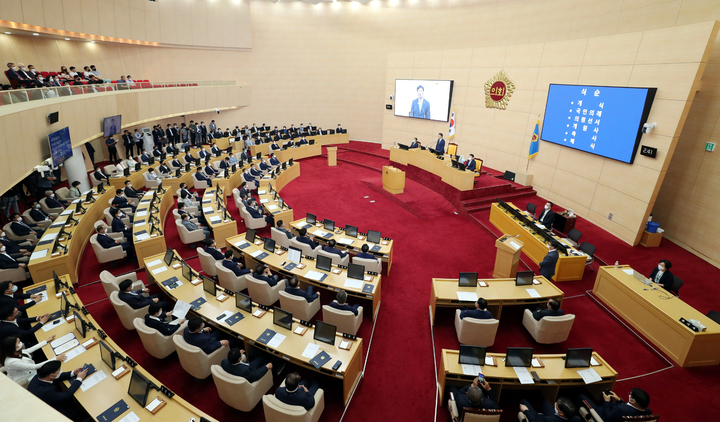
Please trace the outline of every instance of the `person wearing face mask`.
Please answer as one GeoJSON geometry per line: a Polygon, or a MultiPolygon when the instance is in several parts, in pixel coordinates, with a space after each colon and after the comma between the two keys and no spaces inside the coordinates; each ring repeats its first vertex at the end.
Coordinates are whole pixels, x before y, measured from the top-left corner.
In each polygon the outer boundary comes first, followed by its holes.
{"type": "Polygon", "coordinates": [[[37,374],[37,369],[46,363],[52,361],[66,362],[67,358],[65,354],[62,354],[40,363],[35,363],[32,357],[32,353],[44,347],[48,342],[52,342],[56,336],[51,336],[48,340],[44,340],[28,349],[18,336],[11,336],[4,339],[0,345],[0,360],[4,365],[8,377],[15,382],[24,387],[27,387],[28,383],[37,374]]]}
{"type": "Polygon", "coordinates": [[[546,228],[551,229],[552,225],[554,221],[555,214],[552,210],[553,202],[547,202],[543,210],[540,214],[537,219],[538,222],[546,227],[546,228]]]}
{"type": "Polygon", "coordinates": [[[0,251],[4,245],[6,249],[5,252],[17,261],[26,264],[29,262],[29,258],[34,248],[29,241],[19,242],[9,239],[4,231],[0,231],[0,251]]]}
{"type": "Polygon", "coordinates": [[[17,213],[13,213],[10,218],[12,222],[10,228],[15,235],[20,237],[25,236],[32,235],[36,235],[37,239],[41,237],[45,230],[37,226],[30,226],[24,222],[21,215],[17,213]]]}
{"type": "Polygon", "coordinates": [[[560,302],[556,299],[552,298],[547,301],[546,309],[537,308],[532,314],[535,320],[540,321],[543,317],[550,316],[564,316],[564,311],[560,307],[560,302]]]}
{"type": "Polygon", "coordinates": [[[148,171],[147,176],[148,180],[156,180],[158,179],[158,175],[155,171],[154,168],[149,168],[148,171]]]}
{"type": "Polygon", "coordinates": [[[657,267],[653,269],[650,275],[649,279],[650,281],[661,285],[665,290],[670,291],[674,282],[674,276],[669,270],[672,266],[671,262],[664,259],[659,262],[657,267]]]}
{"type": "Polygon", "coordinates": [[[17,73],[18,69],[13,62],[8,62],[7,67],[8,69],[6,74],[12,88],[15,89],[21,85],[21,81],[20,77],[17,73]]]}
{"type": "Polygon", "coordinates": [[[126,226],[122,219],[125,215],[121,212],[119,208],[110,208],[109,211],[112,217],[111,228],[113,233],[122,233],[126,240],[132,239],[132,229],[126,226]]]}
{"type": "Polygon", "coordinates": [[[578,396],[578,400],[581,404],[584,402],[595,410],[604,422],[621,422],[625,416],[635,416],[652,415],[652,411],[648,408],[650,401],[649,394],[640,388],[633,388],[626,403],[616,393],[611,391],[609,395],[603,392],[603,403],[599,406],[591,399],[584,395],[578,396]]]}
{"type": "Polygon", "coordinates": [[[103,182],[105,185],[109,184],[109,177],[99,166],[95,166],[95,170],[93,173],[93,178],[95,178],[95,180],[99,182],[103,182]]]}
{"type": "Polygon", "coordinates": [[[558,245],[556,240],[552,240],[547,244],[548,252],[544,259],[538,264],[540,268],[539,274],[543,276],[549,281],[551,280],[554,275],[557,262],[559,257],[559,253],[556,249],[558,245]]]}
{"type": "Polygon", "coordinates": [[[87,370],[81,367],[69,372],[61,372],[61,362],[57,361],[52,361],[44,363],[37,371],[37,374],[33,377],[28,386],[28,391],[59,412],[72,421],[82,421],[88,417],[86,413],[78,409],[73,403],[73,395],[79,389],[82,384],[83,379],[87,376],[87,370]],[[60,381],[72,380],[71,386],[62,392],[60,381]]]}
{"type": "Polygon", "coordinates": [[[552,422],[575,421],[580,421],[581,419],[575,416],[577,412],[577,407],[570,399],[563,397],[559,397],[555,403],[552,403],[547,400],[543,400],[543,409],[542,414],[539,414],[530,404],[527,400],[520,400],[520,411],[526,415],[528,422],[552,422]]]}
{"type": "Polygon", "coordinates": [[[71,199],[77,199],[83,196],[79,186],[81,185],[80,181],[75,181],[71,183],[71,188],[69,189],[68,196],[71,199]]]}
{"type": "Polygon", "coordinates": [[[221,366],[227,373],[244,378],[248,383],[252,383],[262,378],[267,372],[273,368],[273,364],[267,361],[263,356],[259,354],[250,360],[244,350],[234,347],[228,353],[227,358],[221,362],[221,366]]]}
{"type": "Polygon", "coordinates": [[[3,292],[0,296],[0,307],[10,306],[18,308],[21,318],[27,318],[27,314],[26,309],[34,306],[36,302],[41,300],[42,296],[38,295],[32,295],[24,293],[18,293],[18,286],[10,281],[0,282],[0,292],[3,292]],[[20,301],[25,301],[25,303],[21,305],[20,301]]]}
{"type": "Polygon", "coordinates": [[[39,226],[45,227],[50,225],[52,220],[54,220],[56,217],[53,215],[46,214],[42,209],[40,204],[36,201],[34,201],[30,210],[29,215],[39,226]]]}
{"type": "Polygon", "coordinates": [[[44,315],[32,318],[28,318],[22,317],[21,313],[17,306],[13,305],[2,305],[0,308],[0,341],[11,336],[16,336],[20,338],[23,343],[29,346],[33,345],[37,343],[34,333],[41,328],[49,319],[49,314],[44,315]],[[30,323],[38,321],[36,325],[31,327],[30,323]]]}
{"type": "Polygon", "coordinates": [[[123,197],[123,189],[116,189],[116,195],[113,199],[111,205],[118,208],[127,208],[130,210],[130,214],[135,214],[136,207],[130,204],[127,198],[123,197]]]}
{"type": "Polygon", "coordinates": [[[144,318],[146,326],[155,329],[165,336],[170,336],[180,329],[184,330],[186,319],[184,318],[171,322],[166,321],[166,317],[173,312],[167,313],[163,312],[163,308],[157,303],[151,303],[148,308],[148,313],[144,318]]]}
{"type": "Polygon", "coordinates": [[[45,190],[45,203],[48,208],[65,208],[63,204],[59,201],[58,201],[55,193],[51,190],[47,190],[46,192],[45,190]]]}
{"type": "Polygon", "coordinates": [[[134,199],[138,199],[142,197],[143,193],[133,188],[131,181],[127,180],[126,182],[125,180],[125,185],[124,194],[126,198],[134,199]]]}
{"type": "Polygon", "coordinates": [[[26,67],[23,63],[18,63],[16,73],[20,77],[20,82],[23,86],[33,88],[42,87],[42,83],[41,83],[34,78],[26,67]]]}

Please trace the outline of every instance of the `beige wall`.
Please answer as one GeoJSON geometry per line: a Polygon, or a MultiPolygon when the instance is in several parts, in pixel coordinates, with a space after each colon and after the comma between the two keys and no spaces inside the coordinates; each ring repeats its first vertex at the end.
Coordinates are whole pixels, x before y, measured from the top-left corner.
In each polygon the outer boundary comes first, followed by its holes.
{"type": "Polygon", "coordinates": [[[0,20],[11,22],[1,25],[6,28],[11,27],[13,23],[21,24],[19,28],[40,33],[92,39],[105,39],[109,41],[158,43],[163,45],[239,49],[248,49],[252,47],[249,3],[245,0],[161,0],[156,2],[145,0],[0,0],[0,20]]]}

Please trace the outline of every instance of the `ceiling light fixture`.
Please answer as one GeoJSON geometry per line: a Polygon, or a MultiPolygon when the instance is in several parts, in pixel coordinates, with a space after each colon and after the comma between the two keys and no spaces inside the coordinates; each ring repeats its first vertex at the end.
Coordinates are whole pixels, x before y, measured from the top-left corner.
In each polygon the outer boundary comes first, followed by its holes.
{"type": "Polygon", "coordinates": [[[65,38],[65,40],[69,40],[68,41],[72,39],[68,38],[65,38]]]}
{"type": "Polygon", "coordinates": [[[10,32],[6,32],[4,33],[9,35],[12,33],[10,32]]]}
{"type": "Polygon", "coordinates": [[[34,36],[38,36],[40,34],[38,33],[33,33],[34,36]]]}

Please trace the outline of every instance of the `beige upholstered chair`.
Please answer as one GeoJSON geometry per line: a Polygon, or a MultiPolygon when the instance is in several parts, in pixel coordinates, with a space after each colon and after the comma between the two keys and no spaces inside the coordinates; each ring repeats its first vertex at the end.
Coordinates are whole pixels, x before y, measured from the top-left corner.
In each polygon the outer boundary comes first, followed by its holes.
{"type": "Polygon", "coordinates": [[[499,324],[499,320],[495,319],[483,319],[468,318],[460,319],[460,314],[461,310],[456,310],[455,327],[458,339],[461,344],[477,346],[483,346],[488,347],[493,345],[499,324]]]}
{"type": "Polygon", "coordinates": [[[110,300],[117,313],[119,318],[126,329],[131,330],[136,329],[132,321],[136,318],[143,318],[148,312],[149,305],[139,309],[134,309],[120,299],[117,291],[110,292],[110,300]]]}
{"type": "Polygon", "coordinates": [[[49,218],[47,219],[42,220],[38,221],[33,219],[30,214],[31,209],[28,209],[23,212],[22,216],[25,223],[31,226],[40,226],[46,229],[52,224],[52,222],[49,218]]]}
{"type": "Polygon", "coordinates": [[[116,166],[112,164],[108,165],[106,165],[103,169],[104,173],[108,175],[113,175],[118,173],[116,166]]]}
{"type": "Polygon", "coordinates": [[[379,274],[382,272],[382,262],[379,258],[377,259],[367,259],[363,258],[353,257],[351,262],[358,265],[362,265],[365,267],[365,271],[371,271],[375,272],[379,274]]]}
{"type": "Polygon", "coordinates": [[[298,318],[305,321],[310,321],[320,309],[321,305],[319,297],[309,304],[306,299],[300,296],[293,295],[288,293],[283,290],[279,292],[280,307],[292,313],[294,317],[298,318]]]}
{"type": "Polygon", "coordinates": [[[566,341],[574,323],[575,315],[569,314],[561,316],[545,317],[538,321],[532,316],[532,311],[526,308],[523,318],[523,325],[537,342],[543,344],[549,344],[560,343],[566,341]]]}
{"type": "Polygon", "coordinates": [[[39,204],[41,205],[41,209],[47,214],[57,217],[57,216],[65,210],[61,207],[51,208],[46,204],[46,198],[42,198],[41,200],[40,198],[39,204]]]}
{"type": "MultiPolygon", "coordinates": [[[[167,336],[163,335],[157,330],[146,325],[145,323],[144,318],[134,318],[133,324],[142,342],[144,347],[149,354],[159,359],[163,359],[176,351],[175,344],[172,339],[173,335],[167,336]]],[[[187,325],[187,320],[177,329],[176,333],[182,333],[187,325]]]]}
{"type": "MultiPolygon", "coordinates": [[[[109,228],[111,226],[113,218],[111,214],[110,213],[110,207],[106,207],[104,211],[104,216],[106,224],[109,228]]],[[[130,221],[129,217],[127,215],[121,219],[127,227],[132,227],[133,225],[130,221]]]]}
{"type": "Polygon", "coordinates": [[[254,218],[250,215],[244,206],[240,208],[239,207],[240,213],[243,219],[246,227],[252,229],[257,229],[266,227],[267,223],[264,217],[254,218]]]}
{"type": "Polygon", "coordinates": [[[3,228],[3,230],[6,234],[9,239],[16,241],[32,240],[33,244],[37,244],[37,237],[35,234],[31,234],[20,236],[14,233],[11,228],[11,223],[7,223],[3,228]]]}
{"type": "Polygon", "coordinates": [[[462,421],[460,418],[460,413],[455,400],[448,400],[448,408],[452,422],[499,422],[503,411],[500,409],[483,409],[465,408],[462,421]]]}
{"type": "Polygon", "coordinates": [[[219,348],[209,355],[199,348],[189,344],[185,341],[181,333],[172,336],[172,337],[182,368],[192,376],[199,379],[204,379],[211,375],[211,366],[215,365],[219,365],[226,356],[228,352],[228,348],[224,347],[219,348]]]}
{"type": "Polygon", "coordinates": [[[273,288],[265,281],[254,278],[251,274],[245,275],[249,296],[256,302],[266,306],[272,306],[279,298],[279,292],[285,289],[285,280],[280,280],[273,288]]]}
{"type": "Polygon", "coordinates": [[[216,262],[221,262],[216,260],[214,257],[204,251],[203,247],[197,247],[196,250],[198,252],[199,258],[201,265],[203,273],[204,272],[209,276],[214,277],[218,275],[217,267],[215,266],[216,262]]]}
{"type": "Polygon", "coordinates": [[[123,250],[122,246],[118,244],[118,245],[111,248],[106,249],[101,246],[97,241],[97,232],[90,237],[90,242],[95,253],[99,263],[104,263],[122,259],[126,258],[127,252],[123,250]]]}
{"type": "MultiPolygon", "coordinates": [[[[180,221],[181,217],[179,213],[177,208],[174,208],[172,211],[173,216],[176,221],[180,221]]],[[[198,224],[198,219],[192,217],[193,213],[189,212],[187,213],[191,215],[191,216],[190,220],[196,224],[198,224]]],[[[185,210],[192,209],[198,209],[195,207],[186,207],[185,210]]]]}
{"type": "Polygon", "coordinates": [[[348,311],[336,309],[328,305],[322,305],[323,313],[323,321],[336,326],[338,332],[356,335],[363,321],[363,306],[358,306],[358,315],[356,316],[352,311],[348,311]]]}
{"type": "Polygon", "coordinates": [[[321,246],[319,244],[314,250],[308,245],[304,243],[298,241],[296,237],[290,240],[291,246],[296,248],[302,250],[303,256],[310,256],[314,258],[316,257],[319,250],[321,250],[321,246]]]}
{"type": "MultiPolygon", "coordinates": [[[[123,208],[119,208],[126,214],[133,215],[134,213],[131,208],[127,207],[123,208]]],[[[112,198],[108,200],[108,205],[111,206],[114,198],[114,195],[112,198]]],[[[130,198],[126,198],[128,199],[128,203],[132,204],[134,199],[130,198]]],[[[135,204],[139,203],[139,200],[135,199],[135,204]]],[[[109,188],[114,190],[114,189],[111,185],[109,188]]]]}
{"type": "Polygon", "coordinates": [[[109,271],[103,270],[100,274],[100,279],[103,287],[108,297],[109,297],[112,292],[119,292],[119,284],[122,280],[129,279],[133,282],[131,289],[134,291],[146,288],[143,282],[137,278],[137,273],[135,272],[123,274],[116,277],[112,275],[109,271]]]}
{"type": "Polygon", "coordinates": [[[160,185],[161,181],[159,177],[158,178],[154,180],[150,180],[148,176],[148,171],[143,172],[144,186],[147,188],[156,188],[160,185]]]}
{"type": "Polygon", "coordinates": [[[5,281],[20,282],[24,281],[28,278],[28,274],[24,268],[14,268],[12,269],[0,269],[0,280],[5,281]]]}
{"type": "Polygon", "coordinates": [[[262,378],[252,383],[247,382],[245,378],[233,375],[228,373],[219,365],[212,365],[211,371],[219,395],[222,401],[229,406],[241,411],[246,412],[252,411],[262,398],[265,393],[273,386],[272,371],[268,371],[262,378]]]}
{"type": "Polygon", "coordinates": [[[219,286],[234,292],[238,292],[246,289],[247,287],[246,275],[240,276],[236,276],[233,271],[223,266],[221,261],[216,261],[208,255],[208,257],[214,261],[213,265],[217,273],[219,286]]]}
{"type": "Polygon", "coordinates": [[[207,189],[210,185],[209,181],[205,180],[206,181],[201,181],[196,178],[196,173],[193,173],[192,177],[193,179],[193,185],[195,189],[207,189]]]}
{"type": "Polygon", "coordinates": [[[58,188],[55,192],[58,200],[63,201],[67,201],[69,202],[73,200],[69,197],[69,189],[66,187],[60,187],[62,188],[58,188]]]}
{"type": "Polygon", "coordinates": [[[341,256],[340,255],[329,253],[325,251],[320,247],[321,248],[317,250],[317,255],[325,256],[326,257],[331,258],[333,266],[334,265],[342,265],[347,266],[350,260],[350,257],[348,253],[344,258],[339,257],[341,256]]]}
{"type": "Polygon", "coordinates": [[[196,243],[201,242],[205,239],[204,232],[202,229],[192,231],[188,231],[186,227],[181,224],[181,220],[174,220],[181,240],[185,244],[192,244],[196,243]]]}
{"type": "Polygon", "coordinates": [[[287,248],[291,246],[290,240],[285,233],[281,231],[274,227],[271,227],[271,238],[275,241],[277,246],[281,246],[287,248]]]}
{"type": "MultiPolygon", "coordinates": [[[[323,389],[318,389],[315,394],[315,406],[308,412],[303,406],[295,406],[286,404],[280,401],[273,395],[264,395],[262,399],[263,403],[264,413],[266,422],[318,422],[324,408],[324,393],[323,389]]],[[[283,380],[281,387],[286,386],[283,380]]]]}
{"type": "MultiPolygon", "coordinates": [[[[578,409],[581,420],[589,422],[605,422],[587,401],[583,400],[583,402],[578,409]]],[[[623,421],[652,422],[657,422],[659,419],[659,415],[651,414],[653,415],[633,416],[627,416],[622,418],[623,421]]],[[[521,412],[518,415],[519,421],[524,422],[528,421],[527,417],[521,412]]]]}

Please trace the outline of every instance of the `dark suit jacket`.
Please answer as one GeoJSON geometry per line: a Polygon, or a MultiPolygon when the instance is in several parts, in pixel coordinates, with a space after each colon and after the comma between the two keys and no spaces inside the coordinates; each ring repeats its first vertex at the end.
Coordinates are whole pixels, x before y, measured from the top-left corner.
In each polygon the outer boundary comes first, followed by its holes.
{"type": "Polygon", "coordinates": [[[417,142],[413,141],[409,147],[409,149],[411,149],[418,148],[419,146],[417,142]]]}
{"type": "Polygon", "coordinates": [[[125,208],[129,206],[129,204],[127,198],[120,196],[115,196],[112,201],[112,205],[117,205],[121,208],[125,208]]]}
{"type": "Polygon", "coordinates": [[[239,264],[231,260],[227,260],[223,259],[222,265],[226,268],[230,269],[237,276],[242,276],[250,273],[252,271],[249,269],[244,269],[240,268],[239,264]]]}
{"type": "Polygon", "coordinates": [[[47,214],[41,209],[34,208],[36,209],[30,209],[30,217],[37,222],[40,222],[49,218],[48,214],[47,214]]]}
{"type": "Polygon", "coordinates": [[[166,165],[164,164],[160,166],[159,165],[159,169],[160,173],[166,174],[170,174],[171,172],[170,168],[166,165]]]}
{"type": "Polygon", "coordinates": [[[439,152],[444,153],[445,151],[445,141],[444,139],[440,139],[436,144],[436,145],[434,149],[439,152]]]}
{"type": "Polygon", "coordinates": [[[184,340],[189,344],[198,347],[203,350],[206,354],[210,354],[222,346],[219,340],[218,340],[210,333],[202,333],[204,332],[194,333],[190,332],[189,328],[185,328],[183,335],[184,340]]]}
{"type": "Polygon", "coordinates": [[[128,147],[132,147],[135,145],[135,141],[133,135],[122,135],[123,143],[123,144],[126,148],[128,147]]]}
{"type": "Polygon", "coordinates": [[[219,167],[222,169],[230,168],[231,167],[230,163],[223,160],[223,161],[220,162],[219,167]]]}
{"type": "Polygon", "coordinates": [[[485,319],[491,319],[493,318],[492,314],[488,311],[479,310],[475,308],[469,309],[471,308],[466,308],[461,310],[460,317],[462,319],[466,318],[485,319]]]}
{"type": "Polygon", "coordinates": [[[108,249],[114,247],[119,245],[115,243],[115,240],[108,235],[106,234],[98,234],[97,239],[98,242],[103,248],[108,249]]]}
{"type": "Polygon", "coordinates": [[[533,317],[538,321],[547,316],[562,316],[565,314],[563,310],[559,309],[555,311],[551,309],[544,309],[542,310],[533,312],[533,317]]]}
{"type": "Polygon", "coordinates": [[[278,230],[282,232],[286,235],[288,239],[292,239],[294,236],[290,231],[284,228],[275,228],[278,230]]]}
{"type": "MultiPolygon", "coordinates": [[[[31,294],[19,293],[14,293],[12,297],[4,294],[0,295],[0,308],[7,306],[16,306],[22,314],[22,317],[27,317],[26,309],[35,305],[37,303],[33,301],[28,301],[24,304],[20,304],[20,300],[25,300],[30,298],[31,294]]],[[[35,318],[31,318],[32,322],[36,320],[35,318]]]]}
{"type": "Polygon", "coordinates": [[[153,300],[150,298],[142,296],[141,292],[143,291],[139,290],[135,292],[119,292],[118,297],[127,304],[134,309],[140,309],[145,307],[153,303],[153,300]]]}
{"type": "Polygon", "coordinates": [[[33,231],[26,223],[21,224],[15,221],[11,223],[11,228],[12,232],[19,236],[23,236],[28,235],[33,231]]]}
{"type": "Polygon", "coordinates": [[[377,257],[370,253],[364,253],[360,252],[355,255],[359,258],[364,259],[377,259],[377,257]]]}
{"type": "Polygon", "coordinates": [[[544,259],[539,263],[540,271],[540,275],[544,276],[547,280],[551,280],[555,273],[555,270],[559,255],[559,253],[556,249],[548,252],[544,259]]]}
{"type": "Polygon", "coordinates": [[[229,363],[228,359],[224,359],[221,363],[221,367],[227,372],[233,375],[242,377],[246,379],[250,384],[260,379],[267,373],[268,369],[266,366],[261,366],[257,368],[254,368],[248,364],[238,363],[240,364],[233,365],[229,363]]]}
{"type": "Polygon", "coordinates": [[[145,163],[149,161],[150,156],[146,153],[140,156],[141,162],[143,162],[145,163]]]}
{"type": "Polygon", "coordinates": [[[195,174],[196,179],[200,181],[204,181],[208,180],[206,176],[201,172],[203,171],[200,171],[196,173],[195,174]]]}
{"type": "Polygon", "coordinates": [[[317,245],[314,241],[309,238],[305,236],[298,236],[297,235],[296,240],[302,243],[304,243],[308,245],[314,250],[317,246],[317,245]]]}
{"type": "Polygon", "coordinates": [[[620,422],[623,416],[632,416],[649,415],[653,413],[649,408],[644,411],[641,411],[629,405],[622,400],[618,401],[611,400],[610,402],[605,402],[604,399],[600,406],[598,406],[599,410],[598,413],[604,422],[620,422]]]}
{"type": "Polygon", "coordinates": [[[285,288],[286,293],[305,298],[308,303],[312,302],[319,297],[318,293],[314,293],[311,295],[305,290],[300,289],[302,288],[294,288],[289,285],[288,284],[285,288]]]}
{"type": "Polygon", "coordinates": [[[128,198],[138,198],[143,196],[140,192],[133,188],[126,187],[125,189],[124,187],[124,195],[128,198]]]}
{"type": "Polygon", "coordinates": [[[212,248],[208,246],[207,245],[204,249],[205,252],[209,254],[216,260],[223,260],[224,258],[224,254],[215,248],[212,248]]]}
{"type": "MultiPolygon", "coordinates": [[[[75,379],[67,390],[61,391],[55,383],[48,383],[39,379],[37,375],[30,381],[27,390],[71,420],[77,421],[83,415],[74,407],[72,397],[76,390],[82,385],[82,381],[75,379]]],[[[64,372],[55,380],[58,382],[73,379],[72,372],[64,372]]]]}
{"type": "Polygon", "coordinates": [[[462,419],[463,409],[467,407],[468,408],[479,409],[499,409],[494,395],[492,390],[488,392],[483,390],[484,397],[480,405],[476,406],[472,405],[467,396],[467,392],[471,386],[468,385],[459,390],[458,394],[455,397],[457,408],[460,413],[461,421],[462,419]]]}
{"type": "Polygon", "coordinates": [[[274,166],[276,166],[280,164],[280,163],[278,159],[274,157],[273,156],[270,160],[270,164],[274,166]]]}
{"type": "Polygon", "coordinates": [[[20,249],[24,249],[31,250],[31,247],[23,248],[19,247],[19,243],[6,237],[0,239],[0,244],[6,246],[6,252],[13,257],[18,256],[18,257],[22,254],[20,249]]]}
{"type": "Polygon", "coordinates": [[[103,172],[98,173],[96,170],[94,173],[93,171],[93,176],[97,181],[101,181],[105,180],[106,181],[108,180],[108,176],[103,172]]]}
{"type": "Polygon", "coordinates": [[[474,171],[476,170],[476,162],[473,158],[472,160],[469,160],[469,162],[467,166],[466,167],[467,170],[474,171]]]}
{"type": "Polygon", "coordinates": [[[262,218],[264,217],[263,214],[256,210],[255,208],[251,207],[246,207],[246,209],[250,215],[254,218],[262,218]]]}
{"type": "Polygon", "coordinates": [[[209,155],[207,151],[203,149],[201,149],[198,153],[198,157],[202,159],[209,155]]]}
{"type": "Polygon", "coordinates": [[[50,208],[64,208],[64,207],[60,202],[55,199],[48,197],[46,197],[45,201],[47,206],[50,208]]]}
{"type": "Polygon", "coordinates": [[[27,344],[33,344],[37,342],[34,337],[34,333],[42,327],[42,323],[39,323],[29,329],[24,329],[20,326],[27,325],[37,320],[34,318],[18,318],[17,321],[18,325],[5,321],[0,321],[0,341],[8,337],[15,336],[19,337],[21,341],[27,344]]]}
{"type": "Polygon", "coordinates": [[[276,144],[272,144],[271,147],[272,150],[279,150],[280,148],[280,146],[276,144]]]}
{"type": "Polygon", "coordinates": [[[215,175],[218,173],[212,166],[208,165],[206,165],[204,170],[207,175],[215,175]]]}
{"type": "Polygon", "coordinates": [[[333,301],[328,305],[336,309],[345,311],[349,311],[353,312],[357,317],[358,314],[358,309],[359,305],[357,304],[351,306],[351,305],[346,304],[340,305],[337,301],[333,301]]]}
{"type": "Polygon", "coordinates": [[[543,208],[540,212],[538,216],[538,218],[539,222],[547,228],[550,229],[552,228],[552,223],[554,222],[554,218],[555,214],[552,210],[547,210],[547,213],[543,214],[546,210],[543,208]]]}
{"type": "Polygon", "coordinates": [[[126,227],[122,220],[116,216],[115,218],[114,216],[111,225],[112,231],[115,233],[123,233],[127,236],[128,234],[129,236],[131,232],[128,228],[127,230],[126,227]]]}
{"type": "Polygon", "coordinates": [[[329,246],[324,246],[323,245],[322,250],[328,253],[330,253],[338,255],[342,258],[343,258],[348,255],[348,252],[344,252],[336,248],[333,248],[329,246]]]}
{"type": "Polygon", "coordinates": [[[272,287],[274,287],[278,282],[275,277],[271,276],[267,276],[253,272],[252,276],[256,279],[261,280],[266,282],[272,287]]]}
{"type": "Polygon", "coordinates": [[[282,402],[291,405],[296,405],[303,406],[306,410],[310,410],[314,407],[315,403],[314,397],[308,392],[306,393],[303,388],[298,387],[293,393],[288,393],[285,387],[278,387],[275,393],[275,397],[282,402]]]}
{"type": "Polygon", "coordinates": [[[181,325],[172,325],[167,322],[154,319],[149,315],[145,315],[145,324],[149,327],[153,328],[159,331],[162,335],[167,336],[174,334],[181,325]]]}
{"type": "MultiPolygon", "coordinates": [[[[666,269],[666,270],[659,280],[659,284],[661,284],[663,288],[669,292],[674,282],[674,277],[670,271],[666,269]]],[[[656,276],[659,271],[657,267],[651,272],[650,280],[654,282],[656,276]]]]}

